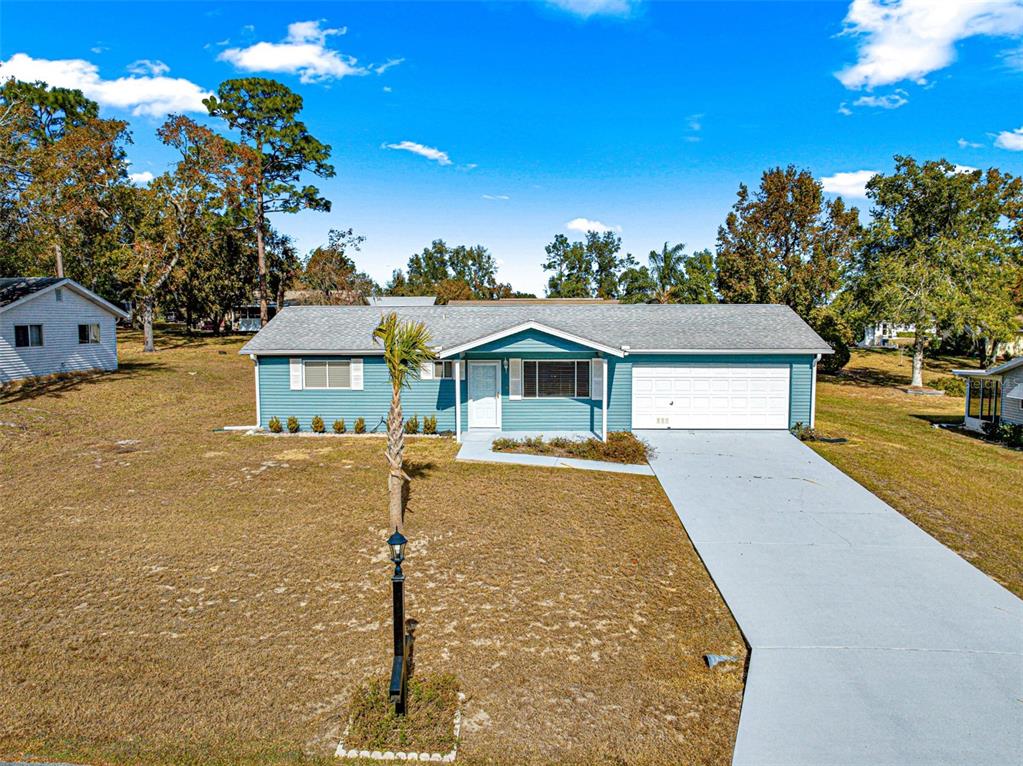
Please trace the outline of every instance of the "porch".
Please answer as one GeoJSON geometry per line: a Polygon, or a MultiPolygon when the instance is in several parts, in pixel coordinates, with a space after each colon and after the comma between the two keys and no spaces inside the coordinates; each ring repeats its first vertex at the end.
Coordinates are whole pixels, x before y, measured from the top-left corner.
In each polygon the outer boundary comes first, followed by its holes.
{"type": "Polygon", "coordinates": [[[1001,375],[992,375],[982,370],[953,370],[954,374],[963,379],[966,384],[964,415],[964,427],[977,432],[983,432],[985,426],[990,423],[997,423],[1001,418],[1002,382],[1001,375]]]}

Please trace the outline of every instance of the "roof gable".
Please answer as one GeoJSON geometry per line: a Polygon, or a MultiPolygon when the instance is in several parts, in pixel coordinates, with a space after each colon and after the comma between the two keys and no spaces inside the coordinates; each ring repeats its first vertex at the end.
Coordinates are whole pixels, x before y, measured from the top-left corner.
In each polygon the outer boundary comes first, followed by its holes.
{"type": "Polygon", "coordinates": [[[450,357],[471,349],[478,352],[499,352],[516,353],[558,351],[577,352],[581,350],[592,351],[599,351],[620,357],[624,356],[623,350],[578,335],[553,328],[534,321],[528,321],[449,348],[441,348],[438,354],[440,358],[450,357]]]}
{"type": "Polygon", "coordinates": [[[117,317],[127,320],[130,316],[127,312],[76,282],[68,278],[54,278],[44,277],[32,278],[21,277],[0,279],[0,313],[45,295],[58,288],[67,288],[117,317]]]}

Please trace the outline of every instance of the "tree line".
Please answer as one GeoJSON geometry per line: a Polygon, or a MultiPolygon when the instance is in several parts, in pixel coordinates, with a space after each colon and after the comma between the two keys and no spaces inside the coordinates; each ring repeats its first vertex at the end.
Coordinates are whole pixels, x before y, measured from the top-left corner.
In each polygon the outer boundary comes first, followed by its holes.
{"type": "MultiPolygon", "coordinates": [[[[534,297],[498,280],[496,259],[484,245],[449,245],[439,238],[417,253],[382,286],[355,265],[364,238],[350,229],[331,229],[326,242],[301,258],[292,240],[272,227],[270,216],[308,210],[330,212],[331,204],[308,179],[333,177],[329,146],[316,139],[301,120],[302,98],[272,78],[226,80],[205,103],[216,130],[183,115],[171,115],[157,130],[158,139],[176,154],[172,168],[145,183],[131,182],[126,150],[132,138],[124,121],[100,118],[97,104],[78,91],[10,80],[0,87],[0,275],[66,274],[109,299],[130,305],[151,350],[153,317],[161,310],[183,316],[189,328],[202,318],[217,329],[234,308],[257,298],[263,324],[272,301],[282,306],[288,289],[299,288],[299,302],[363,303],[370,294],[435,295],[439,301],[534,297]]],[[[944,160],[923,162],[897,155],[893,173],[876,175],[867,185],[868,221],[840,198],[829,199],[810,171],[789,166],[767,169],[755,190],[741,184],[713,248],[689,253],[683,244],[666,242],[641,265],[613,231],[589,232],[576,242],[559,233],[546,247],[547,297],[612,299],[627,303],[785,303],[805,319],[838,353],[821,362],[834,368],[844,364],[852,338],[865,324],[882,321],[914,325],[914,384],[922,382],[922,360],[927,348],[942,341],[985,352],[1018,331],[1023,301],[1023,181],[1006,173],[959,168],[944,160]]]]}

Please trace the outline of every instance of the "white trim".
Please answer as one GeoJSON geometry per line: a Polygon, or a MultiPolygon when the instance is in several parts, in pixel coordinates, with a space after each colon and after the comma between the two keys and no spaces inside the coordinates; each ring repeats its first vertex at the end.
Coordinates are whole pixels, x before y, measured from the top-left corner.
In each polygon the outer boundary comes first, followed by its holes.
{"type": "Polygon", "coordinates": [[[521,400],[523,391],[523,370],[521,358],[509,358],[509,400],[521,400]]]}
{"type": "Polygon", "coordinates": [[[462,360],[456,358],[454,361],[455,377],[455,404],[456,438],[456,442],[461,443],[461,379],[462,360]]]}
{"type": "Polygon", "coordinates": [[[304,363],[302,357],[291,357],[289,360],[289,390],[304,390],[305,386],[304,375],[304,363]]]}
{"type": "Polygon", "coordinates": [[[66,287],[77,293],[82,297],[98,305],[123,320],[128,320],[131,316],[122,309],[104,299],[100,296],[68,278],[66,278],[42,289],[28,294],[10,303],[0,307],[0,314],[8,310],[60,288],[66,287]]]}
{"type": "Polygon", "coordinates": [[[315,349],[311,350],[307,349],[273,350],[249,349],[247,344],[237,353],[246,355],[273,356],[320,356],[324,355],[331,356],[382,356],[384,352],[379,349],[341,349],[333,350],[315,349]]]}
{"type": "Polygon", "coordinates": [[[600,358],[593,358],[590,362],[590,399],[596,401],[603,401],[602,394],[598,397],[598,393],[602,392],[602,384],[597,379],[603,377],[603,369],[600,358]]]}
{"type": "Polygon", "coordinates": [[[660,349],[629,349],[627,353],[631,355],[640,354],[661,354],[714,355],[733,354],[758,356],[763,355],[818,355],[835,353],[832,349],[824,350],[819,348],[807,349],[707,349],[677,349],[664,348],[660,349]]]}
{"type": "MultiPolygon", "coordinates": [[[[821,355],[817,354],[812,364],[812,375],[810,423],[810,427],[812,430],[815,426],[816,393],[817,387],[817,368],[821,355]]],[[[790,421],[791,419],[791,380],[790,382],[790,421]]]]}
{"type": "Polygon", "coordinates": [[[364,390],[364,370],[363,359],[360,357],[353,357],[348,360],[349,362],[350,381],[349,390],[360,391],[364,390]]]}
{"type": "Polygon", "coordinates": [[[606,443],[608,438],[607,423],[608,395],[608,366],[606,356],[600,359],[601,365],[601,375],[602,395],[601,400],[602,422],[602,440],[606,443]]]}
{"type": "Polygon", "coordinates": [[[625,352],[621,349],[610,346],[533,321],[529,321],[510,327],[480,338],[446,349],[438,349],[437,355],[441,358],[455,355],[488,343],[528,330],[535,330],[597,350],[620,357],[625,357],[625,352]]]}
{"type": "Polygon", "coordinates": [[[434,360],[421,362],[420,379],[423,380],[434,380],[434,360]]]}
{"type": "Polygon", "coordinates": [[[480,430],[501,429],[503,422],[501,394],[502,384],[502,364],[501,360],[471,360],[467,363],[470,380],[468,384],[467,393],[469,400],[469,417],[468,430],[473,430],[473,426],[471,418],[472,409],[471,384],[472,368],[482,366],[493,366],[496,371],[496,389],[495,393],[496,407],[496,426],[476,426],[480,430]]]}
{"type": "Polygon", "coordinates": [[[259,369],[259,363],[258,356],[254,355],[250,355],[250,357],[254,363],[255,388],[256,408],[256,424],[258,428],[261,424],[261,411],[260,392],[259,369]]]}

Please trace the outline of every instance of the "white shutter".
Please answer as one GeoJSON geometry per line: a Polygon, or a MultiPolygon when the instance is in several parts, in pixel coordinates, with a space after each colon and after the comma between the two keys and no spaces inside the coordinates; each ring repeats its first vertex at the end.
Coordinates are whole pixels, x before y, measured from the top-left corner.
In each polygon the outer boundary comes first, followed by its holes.
{"type": "Polygon", "coordinates": [[[363,358],[352,358],[350,361],[350,376],[351,390],[364,390],[363,379],[363,358]]]}
{"type": "Polygon", "coordinates": [[[467,365],[467,361],[463,359],[460,364],[460,380],[466,380],[467,365]]]}
{"type": "Polygon", "coordinates": [[[599,358],[595,358],[591,360],[591,382],[590,391],[592,400],[599,401],[603,400],[603,360],[599,358]]]}
{"type": "Polygon", "coordinates": [[[517,358],[513,358],[509,360],[509,398],[512,400],[517,400],[522,398],[522,360],[517,358]]]}
{"type": "Polygon", "coordinates": [[[430,380],[434,379],[434,361],[426,361],[421,363],[420,379],[425,380],[430,380]]]}
{"type": "Polygon", "coordinates": [[[290,390],[301,390],[303,387],[303,377],[302,360],[299,358],[289,358],[290,376],[290,390]]]}

